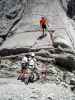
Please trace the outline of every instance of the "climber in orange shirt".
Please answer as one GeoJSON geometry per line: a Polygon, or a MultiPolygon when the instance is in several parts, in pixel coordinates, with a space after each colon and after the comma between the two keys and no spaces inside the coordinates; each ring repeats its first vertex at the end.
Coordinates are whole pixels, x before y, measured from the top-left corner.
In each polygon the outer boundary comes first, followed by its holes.
{"type": "Polygon", "coordinates": [[[43,36],[45,36],[45,31],[47,28],[48,22],[46,18],[45,17],[41,17],[40,21],[40,25],[42,29],[43,33],[43,36]]]}

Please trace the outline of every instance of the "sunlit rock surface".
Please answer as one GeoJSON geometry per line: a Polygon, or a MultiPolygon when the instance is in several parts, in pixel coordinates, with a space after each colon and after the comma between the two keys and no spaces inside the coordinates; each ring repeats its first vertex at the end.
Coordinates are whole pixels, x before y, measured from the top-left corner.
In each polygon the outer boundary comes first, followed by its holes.
{"type": "Polygon", "coordinates": [[[29,84],[28,86],[21,82],[17,82],[14,78],[14,80],[8,79],[8,82],[7,79],[0,79],[0,85],[2,85],[0,88],[1,92],[0,90],[0,99],[2,100],[6,99],[7,100],[18,100],[16,99],[21,100],[39,100],[37,99],[46,100],[65,100],[69,99],[67,100],[72,100],[74,99],[74,95],[70,92],[69,88],[67,89],[66,90],[63,86],[59,85],[57,86],[56,84],[50,83],[42,83],[36,82],[38,83],[29,84]],[[14,88],[11,88],[12,87],[14,88]]]}
{"type": "MultiPolygon", "coordinates": [[[[54,33],[52,34],[53,40],[54,45],[56,46],[61,45],[61,46],[70,48],[74,49],[75,45],[75,39],[73,26],[72,26],[70,21],[69,18],[67,18],[66,14],[63,9],[60,2],[58,1],[60,0],[45,0],[47,1],[43,0],[38,1],[34,0],[36,1],[29,1],[21,0],[23,1],[17,0],[16,2],[14,1],[9,0],[7,1],[0,1],[2,5],[3,5],[4,4],[4,8],[2,8],[3,6],[2,7],[1,5],[1,11],[3,13],[0,13],[1,27],[0,31],[1,30],[0,34],[2,35],[2,39],[7,40],[5,41],[4,41],[0,49],[2,49],[7,48],[5,49],[11,48],[11,49],[15,47],[16,48],[27,47],[28,45],[26,43],[26,39],[28,42],[29,40],[29,39],[27,40],[27,35],[24,36],[22,33],[26,34],[26,33],[30,31],[30,32],[34,31],[38,30],[37,31],[40,30],[40,29],[39,20],[41,16],[43,16],[47,17],[49,26],[48,29],[49,30],[54,30],[54,33]],[[22,37],[22,34],[24,37],[22,38],[26,38],[24,42],[24,39],[19,41],[21,42],[20,43],[16,40],[19,40],[19,37],[22,37]],[[13,44],[11,46],[10,48],[9,45],[10,45],[9,43],[13,44]],[[14,43],[12,42],[15,41],[14,43]]],[[[40,36],[41,35],[40,31],[39,32],[40,36]]],[[[33,34],[34,36],[34,33],[33,34]]]]}

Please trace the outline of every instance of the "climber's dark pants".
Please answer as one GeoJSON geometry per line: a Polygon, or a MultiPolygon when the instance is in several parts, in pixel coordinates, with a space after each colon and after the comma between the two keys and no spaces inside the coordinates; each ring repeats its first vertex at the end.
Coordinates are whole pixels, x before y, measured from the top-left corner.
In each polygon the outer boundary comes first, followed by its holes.
{"type": "Polygon", "coordinates": [[[45,26],[47,25],[42,25],[43,35],[44,36],[45,35],[45,31],[47,27],[45,26]]]}

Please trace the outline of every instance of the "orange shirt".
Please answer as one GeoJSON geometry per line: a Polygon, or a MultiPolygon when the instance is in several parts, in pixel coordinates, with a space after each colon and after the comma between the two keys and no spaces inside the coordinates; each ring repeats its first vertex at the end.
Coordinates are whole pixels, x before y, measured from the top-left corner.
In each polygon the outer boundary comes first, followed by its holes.
{"type": "Polygon", "coordinates": [[[48,23],[47,19],[43,18],[40,20],[40,25],[43,26],[41,25],[46,25],[48,23]]]}

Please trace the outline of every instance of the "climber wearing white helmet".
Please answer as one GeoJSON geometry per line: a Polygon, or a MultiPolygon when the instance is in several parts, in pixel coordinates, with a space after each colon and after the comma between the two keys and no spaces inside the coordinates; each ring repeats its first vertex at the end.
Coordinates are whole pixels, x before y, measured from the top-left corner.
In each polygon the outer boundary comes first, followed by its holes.
{"type": "Polygon", "coordinates": [[[23,56],[21,64],[21,72],[18,78],[18,80],[24,81],[26,85],[27,84],[28,84],[29,79],[31,75],[31,72],[28,67],[28,58],[25,56],[23,56]]]}
{"type": "Polygon", "coordinates": [[[29,68],[34,69],[36,66],[36,62],[35,53],[31,53],[29,59],[29,68]]]}
{"type": "Polygon", "coordinates": [[[34,57],[35,55],[35,53],[31,53],[31,57],[34,57]]]}
{"type": "Polygon", "coordinates": [[[22,59],[21,66],[22,70],[21,68],[22,72],[25,68],[26,70],[28,65],[28,60],[26,56],[25,55],[22,59]]]}

